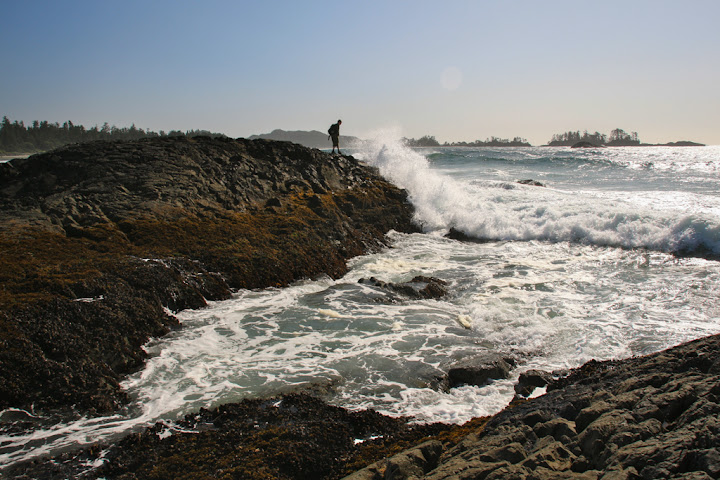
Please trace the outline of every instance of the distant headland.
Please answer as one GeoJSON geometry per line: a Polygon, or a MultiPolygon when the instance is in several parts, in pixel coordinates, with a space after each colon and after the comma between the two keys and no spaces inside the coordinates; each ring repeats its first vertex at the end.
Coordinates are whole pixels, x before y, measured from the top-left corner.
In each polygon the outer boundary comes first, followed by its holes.
{"type": "MultiPolygon", "coordinates": [[[[316,148],[321,149],[326,148],[330,148],[332,144],[328,138],[328,134],[316,130],[308,131],[285,131],[280,129],[276,129],[269,133],[249,136],[248,139],[261,139],[281,141],[288,141],[302,145],[311,148],[316,148]]],[[[341,135],[339,140],[342,147],[356,144],[361,141],[358,137],[348,136],[341,135]]]]}

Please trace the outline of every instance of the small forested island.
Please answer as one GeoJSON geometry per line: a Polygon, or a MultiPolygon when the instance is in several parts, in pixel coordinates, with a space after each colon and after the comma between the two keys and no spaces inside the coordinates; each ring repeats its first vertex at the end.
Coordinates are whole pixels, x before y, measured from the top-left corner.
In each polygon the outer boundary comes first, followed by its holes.
{"type": "Polygon", "coordinates": [[[411,147],[431,147],[442,146],[465,147],[505,147],[532,146],[526,139],[519,137],[515,137],[511,140],[497,137],[494,136],[485,140],[476,140],[472,142],[446,142],[441,144],[432,136],[427,135],[418,139],[410,138],[403,138],[403,143],[411,147]]]}
{"type": "Polygon", "coordinates": [[[641,142],[637,132],[626,133],[623,129],[617,128],[612,130],[609,136],[599,132],[589,133],[586,129],[581,135],[580,131],[570,131],[553,135],[547,146],[570,146],[576,148],[587,148],[611,146],[705,146],[704,144],[688,141],[671,142],[662,144],[649,144],[641,142]]]}
{"type": "Polygon", "coordinates": [[[551,146],[572,146],[582,142],[591,144],[597,146],[623,146],[640,145],[639,137],[637,132],[627,133],[622,129],[617,128],[612,130],[609,137],[597,131],[591,134],[586,130],[581,135],[580,131],[570,131],[559,134],[553,134],[551,141],[546,145],[551,146]]]}

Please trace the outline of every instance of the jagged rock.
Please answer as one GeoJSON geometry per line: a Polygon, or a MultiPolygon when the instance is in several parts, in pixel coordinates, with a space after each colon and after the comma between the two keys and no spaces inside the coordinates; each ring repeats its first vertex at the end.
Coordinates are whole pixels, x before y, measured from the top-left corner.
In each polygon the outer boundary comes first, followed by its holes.
{"type": "Polygon", "coordinates": [[[516,394],[522,397],[527,397],[537,388],[544,387],[553,381],[553,377],[551,373],[539,370],[529,370],[520,374],[517,383],[514,388],[516,394]]]}
{"type": "Polygon", "coordinates": [[[483,354],[476,356],[470,357],[457,362],[450,367],[443,383],[448,388],[453,388],[463,385],[469,385],[482,386],[492,380],[508,378],[515,362],[514,359],[495,354],[483,354]]]}
{"type": "Polygon", "coordinates": [[[394,480],[405,480],[419,478],[436,466],[443,451],[443,447],[442,443],[436,440],[431,440],[396,455],[390,458],[377,462],[342,479],[345,480],[381,480],[390,478],[394,480]]]}
{"type": "Polygon", "coordinates": [[[72,145],[49,152],[0,164],[0,220],[12,219],[15,223],[40,224],[49,228],[64,228],[140,218],[174,218],[191,214],[214,215],[228,211],[244,211],[264,202],[278,203],[281,196],[306,191],[318,194],[360,186],[366,181],[376,181],[380,179],[372,170],[361,166],[350,156],[330,156],[320,151],[285,142],[201,137],[191,138],[174,137],[147,139],[131,142],[100,142],[72,145]]]}
{"type": "Polygon", "coordinates": [[[488,240],[474,237],[463,232],[459,230],[454,227],[451,227],[448,232],[443,237],[464,242],[481,243],[486,243],[490,241],[488,240]]]}
{"type": "Polygon", "coordinates": [[[523,180],[518,180],[517,183],[525,185],[542,187],[546,186],[542,183],[538,181],[530,179],[527,179],[523,180]]]}
{"type": "Polygon", "coordinates": [[[685,344],[653,355],[620,361],[591,362],[552,383],[547,394],[512,406],[492,418],[481,431],[459,444],[463,448],[451,450],[444,454],[436,468],[421,478],[431,479],[484,478],[593,478],[637,478],[658,479],[717,478],[720,474],[720,457],[716,446],[720,444],[720,372],[716,371],[717,358],[720,353],[720,334],[685,344]],[[513,455],[497,455],[498,447],[512,445],[513,455]]]}
{"type": "Polygon", "coordinates": [[[416,276],[408,282],[396,283],[382,281],[374,277],[367,278],[361,278],[358,283],[375,286],[414,299],[426,299],[441,298],[447,294],[447,282],[433,277],[421,276],[416,276]]]}
{"type": "Polygon", "coordinates": [[[471,241],[472,239],[473,238],[469,236],[463,232],[459,230],[454,227],[451,227],[448,232],[444,237],[460,241],[471,241]]]}

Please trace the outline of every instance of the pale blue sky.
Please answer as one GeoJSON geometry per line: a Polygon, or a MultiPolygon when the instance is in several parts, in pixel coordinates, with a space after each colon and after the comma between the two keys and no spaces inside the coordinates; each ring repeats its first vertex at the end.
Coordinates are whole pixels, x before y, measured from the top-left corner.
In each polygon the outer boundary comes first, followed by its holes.
{"type": "Polygon", "coordinates": [[[237,137],[275,130],[323,130],[342,117],[344,134],[364,137],[378,129],[397,127],[404,136],[434,135],[440,141],[471,141],[491,136],[527,138],[534,146],[547,142],[554,133],[584,129],[606,133],[617,127],[638,132],[644,142],[688,140],[720,145],[720,0],[661,1],[392,1],[135,1],[56,1],[0,0],[0,114],[15,120],[71,121],[87,126],[111,124],[162,130],[205,129],[237,137]]]}

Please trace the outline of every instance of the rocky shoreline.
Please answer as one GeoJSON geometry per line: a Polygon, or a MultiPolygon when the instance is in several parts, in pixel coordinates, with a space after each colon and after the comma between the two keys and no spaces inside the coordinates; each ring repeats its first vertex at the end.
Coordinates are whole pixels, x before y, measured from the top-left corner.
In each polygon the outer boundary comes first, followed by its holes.
{"type": "MultiPolygon", "coordinates": [[[[74,411],[87,415],[114,412],[128,401],[118,383],[123,376],[142,367],[146,354],[141,346],[150,338],[181,327],[172,312],[204,306],[208,300],[228,298],[234,289],[282,286],[301,278],[344,275],[348,258],[383,246],[387,230],[416,232],[406,194],[351,157],[334,156],[285,142],[197,137],[74,145],[0,165],[0,405],[40,413],[74,411]]],[[[526,372],[517,388],[518,398],[502,412],[461,425],[415,424],[409,418],[391,418],[372,411],[352,412],[321,401],[322,392],[298,392],[267,399],[252,399],[190,414],[175,422],[162,422],[110,445],[99,445],[1,469],[0,478],[62,479],[66,478],[161,479],[241,478],[254,479],[506,479],[623,479],[642,478],[703,479],[720,477],[720,334],[647,356],[618,361],[592,362],[566,373],[526,372]],[[548,393],[527,399],[538,386],[548,393]]],[[[437,386],[450,389],[456,384],[480,384],[509,376],[513,358],[480,358],[454,366],[437,386]]],[[[441,280],[419,276],[404,284],[392,284],[373,278],[361,280],[388,291],[388,296],[419,298],[442,296],[445,287],[441,280]]],[[[32,428],[32,419],[11,410],[0,421],[3,432],[32,428]]]]}
{"type": "Polygon", "coordinates": [[[11,479],[203,479],[207,478],[384,480],[567,479],[711,479],[720,476],[720,334],[684,344],[652,355],[624,360],[588,363],[549,383],[546,394],[529,400],[518,399],[494,417],[475,419],[462,426],[436,424],[418,425],[405,418],[392,418],[367,410],[355,412],[328,405],[312,395],[302,393],[244,401],[194,413],[175,423],[159,423],[112,445],[100,445],[17,466],[3,472],[11,479]]]}
{"type": "Polygon", "coordinates": [[[0,165],[0,334],[0,410],[10,407],[42,410],[72,407],[91,414],[113,412],[127,401],[118,380],[141,367],[147,355],[141,347],[150,339],[180,327],[172,312],[205,306],[207,300],[228,299],[233,289],[284,286],[299,279],[325,275],[338,277],[346,273],[346,259],[381,247],[389,230],[416,232],[406,193],[385,181],[377,172],[350,157],[334,156],[286,142],[198,137],[147,139],[129,142],[102,142],[73,145],[0,165]]]}
{"type": "Polygon", "coordinates": [[[487,423],[451,448],[435,440],[370,466],[350,476],[345,480],[380,480],[389,471],[393,471],[393,478],[421,478],[430,480],[497,479],[710,479],[720,477],[720,334],[684,344],[652,355],[619,361],[591,362],[550,383],[547,394],[511,406],[489,419],[487,423]]]}

